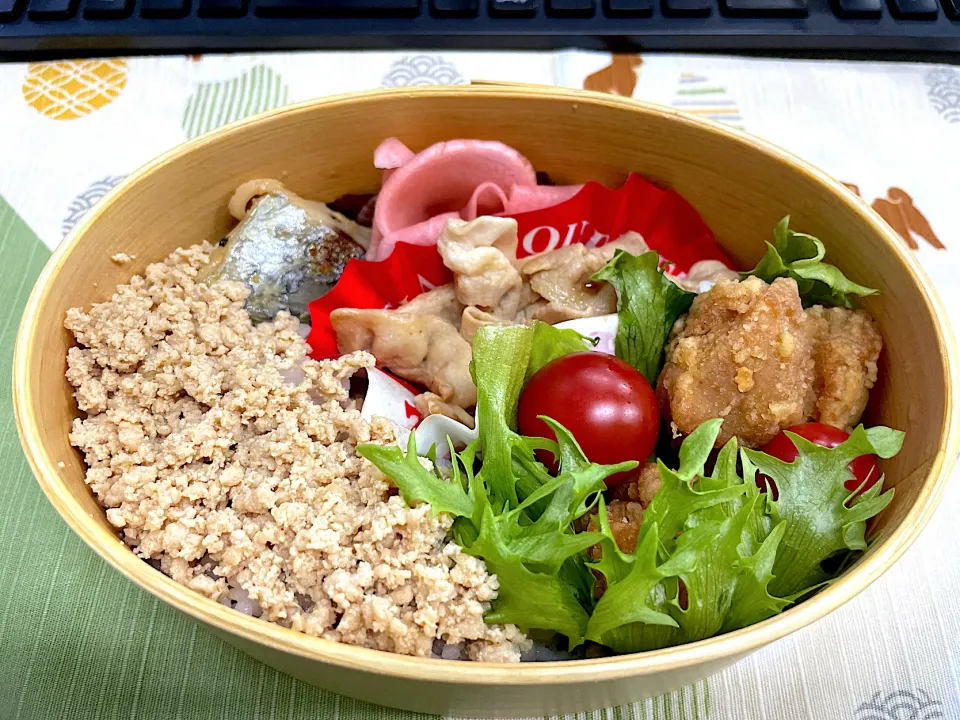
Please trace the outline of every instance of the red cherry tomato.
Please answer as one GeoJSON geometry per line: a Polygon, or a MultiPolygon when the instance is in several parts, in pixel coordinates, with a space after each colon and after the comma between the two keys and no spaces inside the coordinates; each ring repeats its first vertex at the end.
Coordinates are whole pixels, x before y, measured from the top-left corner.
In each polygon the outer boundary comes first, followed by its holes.
{"type": "MultiPolygon", "coordinates": [[[[844,431],[826,424],[810,422],[790,427],[788,430],[811,442],[826,448],[834,448],[846,440],[850,435],[844,431]]],[[[855,478],[845,482],[844,487],[851,492],[856,491],[866,479],[866,484],[860,492],[867,490],[879,480],[880,476],[877,456],[871,454],[858,457],[848,465],[855,478]]],[[[785,462],[793,462],[799,455],[797,448],[784,432],[780,432],[776,437],[760,450],[785,462]]],[[[757,475],[757,485],[766,490],[768,482],[772,488],[776,500],[776,489],[771,479],[764,475],[757,475]]]]}
{"type": "MultiPolygon", "coordinates": [[[[537,416],[547,416],[559,423],[571,432],[590,461],[601,464],[612,464],[633,460],[643,463],[648,459],[656,443],[659,430],[659,411],[655,393],[646,379],[640,372],[621,359],[601,353],[586,351],[555,359],[535,373],[520,396],[518,408],[518,426],[523,435],[556,439],[553,431],[537,416]]],[[[638,475],[639,469],[617,474],[606,479],[608,486],[623,483],[638,475]]],[[[541,452],[537,456],[556,471],[551,453],[541,452]]]]}

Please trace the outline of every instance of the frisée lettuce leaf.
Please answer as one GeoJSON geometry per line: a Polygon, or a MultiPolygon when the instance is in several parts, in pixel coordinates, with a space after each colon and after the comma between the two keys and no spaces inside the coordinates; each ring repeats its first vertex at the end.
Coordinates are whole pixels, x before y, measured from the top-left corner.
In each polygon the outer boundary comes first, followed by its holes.
{"type": "Polygon", "coordinates": [[[670,280],[659,266],[659,256],[653,250],[637,257],[618,249],[613,258],[593,276],[591,280],[608,282],[615,288],[618,300],[618,328],[615,340],[615,354],[636,368],[655,386],[663,358],[663,350],[674,322],[689,309],[695,294],[682,289],[670,280]]]}
{"type": "Polygon", "coordinates": [[[881,494],[881,482],[854,500],[843,484],[853,476],[847,467],[853,458],[870,453],[889,458],[898,451],[904,434],[887,428],[856,429],[845,443],[831,449],[796,441],[801,456],[793,463],[784,463],[759,451],[741,450],[738,472],[736,440],[731,440],[721,451],[709,475],[703,470],[720,428],[719,419],[702,424],[681,446],[680,466],[675,472],[660,462],[661,488],[645,512],[635,552],[625,554],[616,545],[602,503],[599,512],[601,559],[590,566],[604,577],[606,589],[588,620],[586,638],[623,652],[650,650],[694,641],[754,624],[774,615],[833,578],[820,565],[839,550],[865,549],[865,521],[882,510],[892,499],[893,489],[881,494]],[[776,502],[758,489],[754,479],[757,470],[771,476],[782,491],[776,502]]]}
{"type": "Polygon", "coordinates": [[[532,327],[490,325],[479,329],[474,337],[470,371],[478,390],[476,414],[480,435],[479,452],[486,458],[480,475],[497,501],[515,507],[521,498],[531,493],[542,483],[545,469],[533,460],[533,442],[550,443],[539,439],[524,440],[516,431],[517,405],[522,388],[535,372],[552,360],[572,353],[590,349],[591,340],[570,329],[560,329],[537,321],[532,327]],[[529,458],[526,471],[514,466],[523,464],[525,458],[529,458]]]}
{"type": "MultiPolygon", "coordinates": [[[[412,442],[405,453],[397,446],[360,445],[358,451],[391,478],[408,504],[430,503],[435,512],[448,512],[456,518],[455,537],[467,553],[484,559],[488,572],[497,575],[499,586],[498,597],[486,619],[490,622],[515,624],[526,629],[534,628],[553,631],[568,636],[571,648],[581,643],[586,628],[589,607],[584,607],[578,586],[582,579],[565,577],[561,570],[567,562],[601,539],[598,533],[575,533],[570,524],[587,511],[586,496],[600,491],[608,475],[635,467],[635,463],[604,466],[591,464],[567,471],[561,459],[561,473],[511,510],[495,505],[481,476],[473,472],[474,445],[454,455],[453,470],[449,479],[439,477],[421,464],[412,442]],[[529,511],[539,501],[546,501],[543,510],[537,514],[529,511]]],[[[573,438],[558,425],[553,424],[562,444],[573,438]]]]}
{"type": "Polygon", "coordinates": [[[530,356],[527,365],[525,381],[529,381],[536,372],[553,360],[577,352],[589,350],[596,345],[598,339],[586,337],[572,329],[561,329],[537,320],[533,326],[533,333],[530,356]]]}
{"type": "Polygon", "coordinates": [[[829,579],[820,564],[839,550],[866,550],[866,521],[884,509],[893,498],[894,489],[882,492],[882,478],[868,490],[851,500],[853,494],[843,484],[854,477],[848,466],[852,459],[873,453],[884,459],[896,454],[902,445],[903,433],[882,426],[867,430],[858,425],[846,441],[834,448],[824,448],[788,431],[787,435],[797,448],[800,455],[790,464],[756,450],[743,450],[744,454],[759,471],[773,479],[778,491],[778,500],[769,500],[770,513],[774,520],[787,523],[782,545],[773,567],[772,591],[782,596],[800,593],[829,579]]]}
{"type": "Polygon", "coordinates": [[[768,242],[766,253],[754,269],[740,274],[743,278],[753,275],[769,283],[780,277],[790,277],[796,281],[802,302],[805,307],[817,304],[850,308],[856,308],[856,298],[878,294],[877,290],[865,287],[847,279],[838,268],[822,261],[826,252],[823,243],[815,237],[789,229],[789,216],[785,216],[776,226],[774,232],[774,245],[768,242]]]}

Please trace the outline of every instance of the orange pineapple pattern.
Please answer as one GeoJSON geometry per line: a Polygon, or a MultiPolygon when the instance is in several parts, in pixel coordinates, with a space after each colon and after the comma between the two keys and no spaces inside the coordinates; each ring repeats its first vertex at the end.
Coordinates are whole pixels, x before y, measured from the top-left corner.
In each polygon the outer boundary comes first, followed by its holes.
{"type": "Polygon", "coordinates": [[[77,60],[30,64],[22,86],[23,99],[32,107],[46,117],[55,120],[71,120],[87,116],[113,102],[123,90],[127,82],[128,64],[123,58],[102,60],[77,60]]]}

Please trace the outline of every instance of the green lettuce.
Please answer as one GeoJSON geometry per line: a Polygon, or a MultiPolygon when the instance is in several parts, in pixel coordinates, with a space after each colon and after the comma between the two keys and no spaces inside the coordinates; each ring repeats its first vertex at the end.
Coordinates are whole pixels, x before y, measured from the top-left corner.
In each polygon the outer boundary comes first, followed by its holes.
{"type": "MultiPolygon", "coordinates": [[[[457,517],[472,517],[474,510],[474,500],[469,496],[466,488],[457,475],[452,481],[448,481],[422,465],[416,451],[416,437],[410,432],[406,455],[397,445],[386,446],[367,444],[357,446],[357,452],[375,465],[385,474],[392,479],[402,478],[402,482],[396,482],[405,502],[410,506],[423,502],[431,505],[434,514],[445,512],[457,517]]],[[[455,463],[454,468],[459,470],[455,463]]]]}
{"type": "Polygon", "coordinates": [[[653,250],[637,257],[618,249],[613,258],[593,276],[591,280],[608,282],[615,288],[618,299],[618,329],[615,341],[615,354],[638,369],[653,386],[656,382],[663,358],[663,350],[672,327],[677,318],[688,310],[695,295],[682,289],[670,280],[659,267],[659,256],[653,250]]]}
{"type": "Polygon", "coordinates": [[[585,566],[577,573],[577,556],[602,539],[599,533],[575,533],[570,525],[590,508],[585,498],[599,493],[607,476],[636,467],[636,462],[605,466],[587,463],[570,467],[565,458],[583,455],[565,428],[553,423],[561,447],[573,443],[561,453],[560,474],[542,486],[514,508],[508,510],[501,504],[493,505],[493,496],[479,474],[473,473],[475,445],[454,456],[452,477],[444,479],[422,466],[412,442],[405,453],[397,446],[358,445],[358,452],[391,477],[407,504],[430,503],[435,512],[448,512],[456,517],[455,538],[468,553],[484,559],[488,572],[498,575],[499,594],[485,620],[492,623],[512,623],[527,629],[543,629],[566,635],[572,648],[583,641],[590,608],[584,604],[585,566]],[[541,511],[531,512],[536,504],[543,503],[541,511]]]}
{"type": "Polygon", "coordinates": [[[575,533],[571,525],[594,507],[609,475],[636,468],[636,461],[606,466],[589,462],[569,431],[549,418],[544,418],[554,432],[557,442],[521,437],[515,430],[516,408],[525,373],[538,342],[575,352],[585,348],[587,341],[551,328],[536,335],[537,328],[487,326],[476,332],[471,370],[478,385],[478,440],[459,453],[452,452],[452,472],[449,480],[423,466],[412,437],[405,453],[397,446],[359,445],[357,450],[393,480],[407,504],[430,503],[434,510],[455,516],[454,537],[467,553],[483,558],[489,572],[498,576],[499,592],[486,621],[513,624],[528,629],[550,630],[567,636],[571,648],[582,642],[592,604],[592,577],[582,558],[585,550],[603,539],[599,533],[575,533]],[[559,457],[559,474],[553,478],[535,458],[534,449],[547,446],[559,457]],[[484,458],[480,470],[474,473],[477,452],[484,458]]]}
{"type": "MultiPolygon", "coordinates": [[[[662,486],[646,510],[636,552],[627,557],[617,549],[610,535],[601,544],[602,560],[593,567],[604,574],[609,588],[598,603],[586,636],[623,652],[653,649],[709,637],[719,632],[728,614],[741,570],[737,566],[743,534],[757,508],[755,501],[743,502],[748,487],[736,472],[705,481],[705,467],[722,423],[714,419],[702,425],[681,444],[679,468],[675,471],[658,462],[662,486]],[[642,597],[626,603],[618,598],[643,591],[642,597]],[[679,580],[684,584],[687,606],[681,605],[679,580]],[[642,620],[644,612],[658,621],[642,620]],[[657,550],[656,556],[649,555],[651,546],[657,550]]],[[[718,466],[727,469],[729,453],[735,452],[735,444],[723,450],[718,466]]],[[[607,536],[610,525],[600,522],[600,532],[607,536]]]]}
{"type": "Polygon", "coordinates": [[[466,551],[483,559],[489,572],[497,575],[499,587],[498,596],[485,620],[491,623],[514,624],[522,628],[550,630],[568,637],[571,649],[582,642],[589,615],[579,600],[574,588],[557,575],[530,570],[508,540],[498,534],[492,510],[489,505],[484,510],[479,537],[466,551]]]}
{"type": "Polygon", "coordinates": [[[822,262],[826,249],[820,239],[789,229],[789,216],[785,216],[777,225],[774,231],[774,244],[767,243],[767,251],[756,267],[750,271],[741,273],[741,277],[756,276],[769,283],[780,277],[791,277],[797,282],[800,296],[805,307],[817,304],[850,308],[856,307],[856,298],[878,294],[877,290],[864,287],[849,280],[835,266],[822,262]]]}
{"type": "Polygon", "coordinates": [[[759,451],[741,450],[738,455],[735,439],[722,448],[709,476],[704,469],[720,427],[719,419],[702,424],[681,446],[679,468],[673,471],[660,462],[661,488],[645,512],[636,551],[624,554],[616,545],[603,505],[599,509],[601,559],[590,566],[604,577],[607,588],[589,619],[585,636],[621,652],[650,650],[699,640],[756,623],[777,614],[833,577],[820,565],[839,551],[865,549],[865,521],[882,510],[891,501],[893,490],[881,494],[882,481],[856,499],[842,485],[853,476],[847,467],[853,458],[870,452],[887,458],[899,451],[903,434],[887,428],[856,429],[845,443],[831,450],[792,438],[801,450],[795,463],[783,463],[759,451]],[[775,502],[755,484],[756,471],[772,476],[780,494],[775,502]]]}
{"type": "MultiPolygon", "coordinates": [[[[669,609],[677,602],[668,600],[664,592],[656,592],[663,581],[694,569],[699,562],[715,528],[711,526],[701,526],[687,533],[675,552],[663,562],[658,562],[658,537],[660,533],[657,524],[645,522],[635,550],[629,557],[629,568],[620,580],[608,584],[607,588],[590,617],[587,626],[586,637],[620,652],[630,652],[647,648],[649,644],[645,636],[662,627],[674,629],[679,626],[669,609]]],[[[671,633],[667,632],[652,634],[669,637],[671,633]]]]}
{"type": "Polygon", "coordinates": [[[859,425],[848,439],[835,448],[824,448],[788,431],[787,435],[797,448],[799,456],[790,464],[759,451],[743,450],[744,454],[759,471],[773,479],[778,491],[778,500],[768,502],[773,520],[786,522],[786,530],[772,570],[775,577],[771,584],[772,591],[782,596],[801,593],[829,579],[820,564],[839,551],[866,549],[866,521],[880,512],[892,501],[894,489],[882,492],[882,479],[856,498],[843,485],[854,477],[848,466],[853,459],[866,454],[875,454],[884,459],[896,454],[902,445],[903,433],[884,427],[876,427],[866,430],[859,425]]]}
{"type": "Polygon", "coordinates": [[[572,353],[589,350],[597,344],[598,338],[588,338],[571,329],[560,329],[537,320],[533,326],[532,344],[524,380],[529,381],[532,376],[545,365],[554,360],[572,353]]]}
{"type": "Polygon", "coordinates": [[[471,374],[479,390],[476,414],[480,435],[479,452],[486,458],[481,473],[497,502],[514,508],[520,500],[536,490],[549,476],[544,467],[534,458],[533,451],[539,447],[554,451],[553,441],[536,438],[522,438],[516,431],[516,410],[521,390],[532,375],[550,361],[572,353],[588,350],[593,341],[570,329],[559,329],[541,322],[535,322],[533,327],[488,325],[478,330],[473,341],[471,374]]]}
{"type": "Polygon", "coordinates": [[[866,547],[866,521],[889,505],[894,490],[882,492],[882,480],[860,496],[845,490],[851,459],[869,453],[888,459],[899,451],[904,434],[884,427],[856,428],[849,439],[835,448],[823,448],[789,433],[800,455],[787,464],[757,450],[739,450],[731,439],[710,462],[722,420],[707,421],[682,441],[676,470],[658,460],[661,488],[645,511],[636,547],[629,553],[617,547],[602,494],[607,476],[637,467],[633,462],[607,466],[589,462],[569,430],[547,417],[557,441],[522,437],[515,429],[517,401],[535,354],[542,360],[550,347],[577,351],[587,341],[532,328],[491,326],[480,329],[474,341],[473,375],[478,386],[479,439],[458,453],[451,447],[452,469],[447,478],[416,454],[412,438],[405,452],[397,446],[360,445],[357,450],[391,478],[408,504],[429,503],[434,511],[454,516],[453,538],[468,553],[483,559],[489,572],[497,574],[500,591],[485,620],[563,634],[572,649],[587,639],[624,653],[652,649],[698,640],[753,624],[774,615],[833,578],[837,570],[824,569],[826,561],[866,547]],[[556,478],[534,457],[537,448],[548,448],[560,461],[556,478]],[[778,489],[777,501],[756,487],[757,472],[770,476],[778,489]],[[575,533],[574,522],[596,511],[596,531],[575,533]],[[597,601],[594,596],[594,578],[602,578],[603,594],[597,601]],[[585,552],[596,545],[597,561],[589,562],[585,552]]]}
{"type": "MultiPolygon", "coordinates": [[[[470,371],[478,390],[476,413],[477,426],[480,430],[479,451],[485,460],[479,473],[495,504],[515,508],[519,501],[517,490],[518,476],[514,471],[514,451],[532,455],[532,450],[516,431],[516,418],[519,395],[524,385],[533,342],[533,329],[522,326],[499,326],[489,325],[479,329],[474,338],[470,371]]],[[[523,487],[524,493],[529,493],[539,485],[527,482],[523,487]]]]}

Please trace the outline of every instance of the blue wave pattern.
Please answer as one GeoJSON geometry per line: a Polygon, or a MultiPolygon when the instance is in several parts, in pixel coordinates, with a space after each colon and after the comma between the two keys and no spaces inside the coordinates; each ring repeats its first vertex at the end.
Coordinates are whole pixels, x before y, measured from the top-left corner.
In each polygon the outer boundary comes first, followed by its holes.
{"type": "Polygon", "coordinates": [[[75,198],[68,207],[67,214],[62,223],[61,228],[63,236],[69,233],[85,214],[111,189],[126,176],[108,176],[93,183],[75,198]]]}
{"type": "Polygon", "coordinates": [[[455,66],[440,56],[421,55],[403,57],[393,63],[381,82],[382,87],[398,87],[464,84],[466,81],[455,66]]]}
{"type": "Polygon", "coordinates": [[[904,689],[886,693],[879,691],[874,694],[870,700],[860,705],[855,712],[855,720],[933,720],[945,718],[942,708],[942,702],[932,698],[925,690],[909,691],[904,689]]]}
{"type": "Polygon", "coordinates": [[[949,123],[960,123],[960,71],[946,67],[940,67],[929,70],[925,77],[928,99],[935,110],[949,123]]]}

